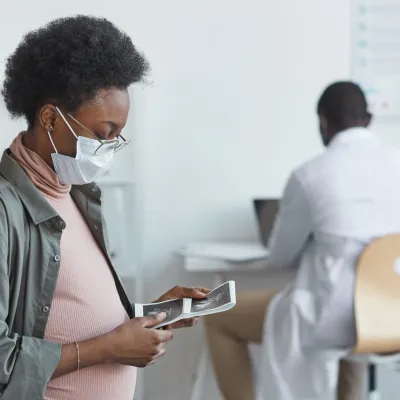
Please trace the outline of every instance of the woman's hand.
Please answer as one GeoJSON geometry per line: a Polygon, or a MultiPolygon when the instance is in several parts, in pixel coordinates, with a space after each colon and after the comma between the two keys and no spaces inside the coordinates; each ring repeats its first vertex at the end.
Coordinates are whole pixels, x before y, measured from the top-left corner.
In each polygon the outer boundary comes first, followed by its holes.
{"type": "MultiPolygon", "coordinates": [[[[158,299],[154,302],[159,302],[178,299],[183,298],[204,299],[211,290],[209,289],[200,287],[188,288],[176,286],[164,294],[158,299]]],[[[175,329],[194,326],[199,321],[199,317],[194,317],[196,318],[183,319],[163,328],[165,329],[175,329]]]]}
{"type": "Polygon", "coordinates": [[[109,333],[95,338],[84,341],[62,345],[61,357],[56,369],[53,374],[52,378],[56,378],[70,373],[76,371],[78,366],[82,369],[94,365],[113,363],[117,363],[139,367],[145,367],[154,363],[156,360],[164,355],[166,343],[174,337],[171,331],[165,332],[155,329],[150,329],[164,321],[167,315],[163,313],[155,316],[150,316],[131,319],[118,327],[109,333]]]}
{"type": "Polygon", "coordinates": [[[173,338],[172,332],[165,332],[152,328],[160,323],[166,318],[166,314],[162,313],[155,316],[151,316],[134,318],[121,325],[107,335],[109,339],[110,346],[112,353],[111,361],[126,365],[130,365],[138,367],[145,367],[154,363],[158,358],[163,356],[165,352],[165,346],[167,342],[173,338]]]}

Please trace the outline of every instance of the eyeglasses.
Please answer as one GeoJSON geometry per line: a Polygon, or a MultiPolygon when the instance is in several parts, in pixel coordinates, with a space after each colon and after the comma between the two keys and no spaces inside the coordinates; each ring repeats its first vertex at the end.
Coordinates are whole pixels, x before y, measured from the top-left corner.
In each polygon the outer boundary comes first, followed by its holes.
{"type": "MultiPolygon", "coordinates": [[[[110,140],[102,140],[95,134],[81,123],[74,117],[70,113],[68,115],[72,120],[89,134],[96,140],[99,142],[99,145],[95,151],[96,156],[98,152],[103,146],[109,146],[113,147],[114,153],[118,152],[129,144],[132,140],[126,140],[120,133],[116,139],[110,140]]],[[[76,138],[78,138],[74,131],[58,107],[55,107],[64,121],[76,138]]]]}
{"type": "Polygon", "coordinates": [[[112,140],[103,140],[101,139],[86,127],[70,114],[67,115],[77,124],[99,142],[99,147],[96,149],[95,154],[104,146],[110,146],[114,147],[114,151],[115,153],[119,151],[125,147],[130,143],[130,140],[126,140],[120,133],[116,139],[112,140]]]}

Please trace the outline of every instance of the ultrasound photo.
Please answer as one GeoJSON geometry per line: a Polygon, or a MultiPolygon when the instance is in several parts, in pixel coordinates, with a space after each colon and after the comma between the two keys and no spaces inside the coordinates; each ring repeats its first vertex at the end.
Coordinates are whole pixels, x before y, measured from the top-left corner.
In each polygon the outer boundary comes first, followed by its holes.
{"type": "Polygon", "coordinates": [[[231,299],[229,287],[229,282],[225,283],[227,284],[222,285],[214,290],[208,294],[206,299],[201,300],[197,299],[192,299],[191,312],[196,313],[204,311],[214,310],[231,302],[231,299]]]}
{"type": "Polygon", "coordinates": [[[160,303],[149,304],[143,305],[143,316],[153,316],[163,312],[167,313],[167,317],[162,323],[163,325],[168,323],[176,319],[182,314],[183,310],[183,299],[174,300],[160,303]]]}

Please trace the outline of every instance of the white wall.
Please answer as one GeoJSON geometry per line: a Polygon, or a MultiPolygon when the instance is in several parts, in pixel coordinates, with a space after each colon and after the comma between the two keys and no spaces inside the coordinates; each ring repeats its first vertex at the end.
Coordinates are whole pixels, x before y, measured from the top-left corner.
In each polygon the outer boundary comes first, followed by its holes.
{"type": "MultiPolygon", "coordinates": [[[[21,2],[7,3],[7,10],[2,10],[2,26],[4,34],[0,37],[0,61],[12,51],[23,33],[55,17],[77,13],[90,13],[108,17],[131,35],[137,46],[145,52],[152,65],[151,87],[133,89],[133,109],[127,136],[134,136],[133,161],[129,158],[123,161],[133,167],[138,190],[134,211],[136,223],[136,247],[142,251],[132,256],[139,261],[146,280],[146,299],[150,300],[175,284],[211,284],[211,276],[189,276],[183,271],[180,261],[170,253],[189,241],[214,238],[249,239],[257,237],[249,200],[255,196],[278,196],[288,174],[292,168],[321,150],[314,111],[316,99],[325,85],[336,79],[349,78],[350,30],[350,0],[283,0],[272,2],[260,0],[204,0],[200,2],[184,0],[161,0],[100,2],[71,0],[67,2],[52,2],[40,0],[33,3],[24,0],[24,13],[20,12],[21,2]]],[[[169,354],[156,366],[146,371],[145,399],[185,400],[189,398],[190,381],[202,342],[201,329],[180,333],[169,347],[169,354]]],[[[6,146],[22,124],[10,123],[4,110],[0,110],[3,133],[0,137],[0,147],[6,146]]],[[[254,277],[238,277],[239,287],[267,286],[270,282],[259,275],[254,277]]],[[[395,134],[396,124],[385,132],[389,140],[400,143],[395,134]]],[[[388,389],[396,389],[388,377],[385,382],[388,389]]]]}
{"type": "MultiPolygon", "coordinates": [[[[349,77],[349,3],[344,0],[333,2],[317,0],[304,2],[292,1],[267,2],[263,1],[207,1],[200,2],[168,2],[163,19],[157,21],[157,32],[152,43],[146,43],[146,52],[153,64],[154,89],[144,91],[146,125],[143,129],[142,143],[144,199],[143,216],[143,265],[148,277],[150,298],[163,289],[176,282],[192,284],[209,284],[210,280],[204,277],[190,277],[183,273],[180,265],[169,253],[184,243],[194,240],[219,238],[242,239],[253,238],[256,234],[250,206],[251,196],[278,195],[290,170],[295,166],[320,150],[315,113],[315,101],[323,87],[332,80],[349,77]]],[[[159,398],[189,400],[190,379],[201,347],[199,331],[192,335],[182,332],[176,339],[167,358],[162,363],[146,373],[146,395],[150,400],[159,398]]],[[[254,287],[267,284],[258,276],[251,279],[237,276],[239,287],[254,287]]],[[[211,389],[204,398],[215,398],[211,389]]]]}

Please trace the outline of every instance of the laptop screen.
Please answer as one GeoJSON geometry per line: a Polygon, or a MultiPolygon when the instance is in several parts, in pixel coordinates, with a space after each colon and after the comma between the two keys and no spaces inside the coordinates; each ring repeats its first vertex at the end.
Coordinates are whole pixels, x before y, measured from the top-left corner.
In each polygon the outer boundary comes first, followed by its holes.
{"type": "Polygon", "coordinates": [[[265,246],[267,246],[270,234],[271,234],[276,216],[278,211],[279,203],[279,199],[254,199],[253,204],[257,219],[259,232],[260,242],[265,246]]]}

